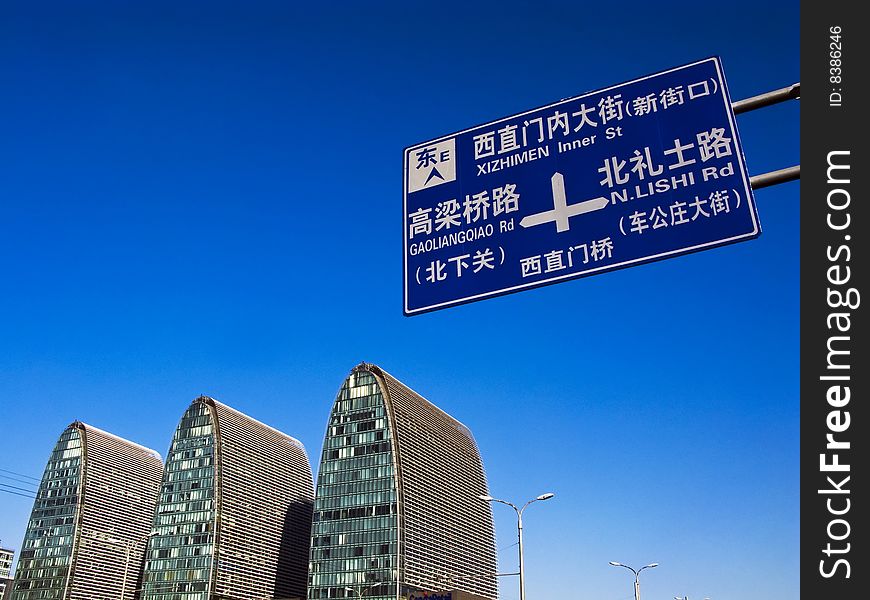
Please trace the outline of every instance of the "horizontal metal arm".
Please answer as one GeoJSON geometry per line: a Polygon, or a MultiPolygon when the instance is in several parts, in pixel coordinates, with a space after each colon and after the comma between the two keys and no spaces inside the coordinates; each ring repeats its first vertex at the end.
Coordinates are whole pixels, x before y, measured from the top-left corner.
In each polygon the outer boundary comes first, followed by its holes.
{"type": "MultiPolygon", "coordinates": [[[[800,98],[800,81],[792,85],[732,103],[733,113],[738,114],[790,100],[800,98]]],[[[750,177],[750,184],[753,189],[759,189],[786,182],[800,179],[800,165],[794,166],[750,177]]]]}
{"type": "Polygon", "coordinates": [[[758,189],[786,182],[800,179],[800,165],[794,166],[762,174],[750,177],[750,184],[753,189],[758,189]]]}
{"type": "Polygon", "coordinates": [[[733,112],[737,114],[761,108],[789,100],[800,98],[800,81],[787,87],[762,94],[732,103],[733,112]]]}

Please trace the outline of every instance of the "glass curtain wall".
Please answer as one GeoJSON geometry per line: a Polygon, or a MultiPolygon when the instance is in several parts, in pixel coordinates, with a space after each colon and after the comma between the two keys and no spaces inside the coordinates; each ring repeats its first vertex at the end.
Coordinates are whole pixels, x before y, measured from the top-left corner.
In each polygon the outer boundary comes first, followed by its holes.
{"type": "Polygon", "coordinates": [[[17,570],[12,596],[13,600],[46,600],[63,598],[69,573],[78,511],[79,488],[82,474],[82,439],[80,430],[68,427],[61,436],[50,457],[44,473],[26,532],[17,570]]]}
{"type": "Polygon", "coordinates": [[[374,377],[367,372],[353,373],[344,384],[332,409],[318,474],[309,569],[309,600],[362,597],[372,600],[394,600],[397,596],[398,567],[397,563],[398,547],[397,498],[390,432],[384,399],[374,377]]]}
{"type": "Polygon", "coordinates": [[[184,414],[174,436],[166,462],[155,521],[156,535],[149,540],[142,598],[150,600],[204,600],[208,599],[212,568],[214,520],[216,512],[214,426],[209,407],[203,403],[194,403],[184,414]]]}

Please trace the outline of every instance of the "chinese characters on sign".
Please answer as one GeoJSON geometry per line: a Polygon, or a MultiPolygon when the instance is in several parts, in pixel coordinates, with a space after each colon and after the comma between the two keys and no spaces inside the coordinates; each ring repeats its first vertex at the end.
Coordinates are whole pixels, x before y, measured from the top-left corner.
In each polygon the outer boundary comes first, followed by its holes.
{"type": "Polygon", "coordinates": [[[755,237],[761,232],[720,61],[710,58],[478,127],[405,149],[404,240],[404,310],[407,315],[755,237]]]}

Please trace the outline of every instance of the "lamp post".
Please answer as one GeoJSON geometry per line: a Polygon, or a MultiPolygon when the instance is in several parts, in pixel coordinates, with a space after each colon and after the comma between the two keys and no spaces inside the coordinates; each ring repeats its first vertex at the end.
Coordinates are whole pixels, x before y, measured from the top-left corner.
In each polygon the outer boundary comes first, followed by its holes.
{"type": "Polygon", "coordinates": [[[610,561],[609,564],[613,566],[622,567],[626,568],[632,571],[635,575],[635,584],[634,588],[635,592],[635,600],[640,600],[640,591],[638,578],[641,571],[648,568],[653,568],[658,566],[658,563],[652,563],[644,566],[637,570],[631,567],[618,562],[610,561]]]}
{"type": "Polygon", "coordinates": [[[126,588],[130,557],[133,547],[142,541],[150,538],[159,533],[157,530],[152,530],[151,532],[127,543],[125,547],[125,565],[121,588],[121,600],[124,600],[126,588]]]}
{"type": "MultiPolygon", "coordinates": [[[[353,593],[358,597],[361,598],[363,597],[362,590],[348,586],[344,589],[353,593]]],[[[378,585],[383,582],[379,582],[374,584],[361,588],[366,591],[378,585]]]]}
{"type": "Polygon", "coordinates": [[[525,509],[531,504],[537,501],[547,500],[553,497],[554,493],[545,493],[527,502],[520,508],[510,502],[499,499],[486,495],[480,495],[479,498],[486,502],[496,502],[507,505],[514,509],[517,515],[518,521],[518,542],[519,564],[519,600],[525,600],[524,581],[523,544],[523,534],[522,515],[525,509]]]}
{"type": "MultiPolygon", "coordinates": [[[[361,585],[357,585],[353,587],[349,586],[345,586],[345,590],[354,593],[357,597],[362,598],[364,597],[364,593],[368,594],[371,589],[383,585],[386,581],[377,579],[377,575],[373,574],[373,578],[367,580],[372,582],[365,586],[361,585]]],[[[367,573],[367,575],[371,573],[367,573]]]]}

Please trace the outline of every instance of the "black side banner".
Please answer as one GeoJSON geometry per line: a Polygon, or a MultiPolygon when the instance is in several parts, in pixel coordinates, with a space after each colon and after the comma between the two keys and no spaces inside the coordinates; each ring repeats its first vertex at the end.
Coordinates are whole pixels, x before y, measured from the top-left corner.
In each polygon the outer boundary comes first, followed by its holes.
{"type": "Polygon", "coordinates": [[[801,8],[801,507],[801,594],[808,598],[865,598],[861,583],[869,539],[866,529],[867,495],[857,490],[868,490],[867,453],[867,400],[870,369],[865,353],[868,337],[865,301],[867,269],[866,237],[870,235],[867,183],[870,173],[867,150],[864,145],[868,128],[866,84],[868,49],[866,23],[859,15],[860,2],[803,2],[801,8]]]}

